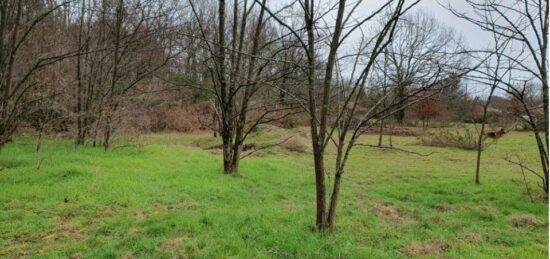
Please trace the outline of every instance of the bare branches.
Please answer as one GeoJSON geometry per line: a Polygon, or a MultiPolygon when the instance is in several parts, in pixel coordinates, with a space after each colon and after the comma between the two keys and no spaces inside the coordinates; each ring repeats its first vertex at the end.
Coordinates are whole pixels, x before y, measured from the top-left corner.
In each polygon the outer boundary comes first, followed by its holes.
{"type": "Polygon", "coordinates": [[[539,178],[538,186],[546,192],[547,192],[547,189],[545,188],[546,184],[546,178],[542,175],[538,173],[534,170],[525,165],[521,158],[518,154],[510,154],[504,159],[509,163],[517,166],[520,168],[527,193],[532,202],[534,201],[531,192],[527,179],[525,172],[526,171],[532,174],[538,178],[539,178]]]}
{"type": "Polygon", "coordinates": [[[496,46],[486,51],[490,56],[495,55],[495,58],[490,60],[485,68],[476,71],[477,75],[470,76],[491,86],[491,93],[496,88],[504,91],[522,105],[522,118],[528,122],[537,143],[546,192],[548,195],[548,131],[548,32],[549,28],[548,21],[549,12],[548,1],[523,0],[519,1],[503,1],[485,0],[481,1],[467,0],[466,2],[472,9],[473,13],[460,12],[447,3],[447,8],[456,16],[471,23],[485,31],[490,33],[496,46]],[[543,107],[543,119],[542,123],[536,120],[532,106],[524,94],[528,84],[537,84],[541,91],[543,107]],[[542,130],[545,137],[540,136],[542,130]],[[525,77],[526,72],[531,77],[525,77]]]}

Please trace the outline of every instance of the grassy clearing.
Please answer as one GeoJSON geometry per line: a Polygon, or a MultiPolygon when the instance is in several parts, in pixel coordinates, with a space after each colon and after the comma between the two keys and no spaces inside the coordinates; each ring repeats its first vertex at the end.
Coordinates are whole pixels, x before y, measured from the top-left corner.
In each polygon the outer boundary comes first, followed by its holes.
{"type": "MultiPolygon", "coordinates": [[[[168,134],[144,136],[144,148],[121,148],[106,152],[99,148],[75,148],[70,141],[47,140],[39,159],[34,151],[33,140],[27,137],[19,137],[0,153],[0,165],[5,168],[0,175],[0,257],[21,257],[25,256],[51,258],[66,257],[83,258],[184,257],[212,258],[221,257],[248,258],[277,257],[326,258],[467,257],[548,258],[548,206],[543,203],[530,203],[525,195],[519,170],[502,159],[511,152],[519,152],[534,169],[538,166],[536,148],[528,133],[511,133],[485,151],[480,186],[473,185],[475,152],[456,149],[419,146],[415,137],[395,137],[394,142],[404,149],[424,153],[437,152],[427,158],[397,151],[358,147],[353,152],[343,183],[343,191],[337,219],[338,230],[330,233],[318,233],[310,231],[314,218],[314,182],[310,155],[278,147],[243,160],[240,178],[222,175],[220,156],[202,148],[217,143],[211,137],[204,135],[184,135],[168,134]],[[37,161],[42,161],[40,170],[36,170],[37,161]]],[[[260,145],[278,141],[287,131],[276,129],[254,135],[251,141],[260,145]]],[[[304,132],[296,129],[297,142],[303,144],[304,132]]],[[[360,140],[365,143],[376,143],[376,136],[369,136],[360,140]]]]}

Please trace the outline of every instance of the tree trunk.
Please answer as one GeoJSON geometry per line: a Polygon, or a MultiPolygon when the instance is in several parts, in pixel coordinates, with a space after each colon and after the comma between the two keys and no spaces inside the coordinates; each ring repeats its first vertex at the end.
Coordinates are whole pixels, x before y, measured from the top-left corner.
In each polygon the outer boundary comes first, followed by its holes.
{"type": "Polygon", "coordinates": [[[83,111],[83,85],[82,80],[83,82],[82,75],[82,57],[81,59],[82,51],[82,43],[84,20],[85,7],[85,3],[83,0],[81,3],[81,9],[79,29],[78,38],[78,46],[79,50],[78,51],[76,71],[77,89],[77,103],[76,107],[77,123],[77,134],[75,142],[76,145],[80,145],[84,143],[84,138],[85,138],[83,126],[84,128],[82,109],[83,111]]]}
{"type": "Polygon", "coordinates": [[[233,151],[231,163],[230,168],[231,166],[231,174],[238,175],[239,173],[239,169],[240,163],[239,165],[241,155],[242,145],[240,144],[235,143],[235,144],[233,147],[233,151]]]}
{"type": "Polygon", "coordinates": [[[342,172],[337,172],[335,176],[334,184],[330,202],[328,215],[327,218],[327,224],[328,228],[332,228],[331,229],[335,227],[336,209],[338,202],[341,180],[342,172]]]}
{"type": "Polygon", "coordinates": [[[394,129],[394,125],[390,120],[390,125],[389,130],[390,128],[389,139],[389,146],[392,147],[393,147],[393,140],[392,138],[394,129]]]}
{"type": "Polygon", "coordinates": [[[487,118],[487,114],[488,108],[490,104],[491,99],[496,88],[496,85],[491,88],[491,90],[490,94],[483,108],[483,112],[482,123],[480,131],[478,138],[477,149],[477,158],[476,165],[475,182],[476,184],[480,184],[480,166],[482,149],[482,145],[483,139],[485,132],[485,127],[487,118]]]}
{"type": "MultiPolygon", "coordinates": [[[[404,108],[400,108],[396,113],[396,119],[397,123],[402,124],[404,123],[405,117],[405,110],[404,108]]],[[[404,99],[405,95],[405,87],[403,84],[399,84],[398,86],[397,93],[399,99],[404,99]]]]}
{"type": "Polygon", "coordinates": [[[223,173],[226,174],[233,174],[235,169],[233,163],[232,155],[233,149],[231,132],[227,129],[227,125],[222,127],[222,131],[221,138],[222,136],[222,141],[223,163],[223,173]]]}
{"type": "Polygon", "coordinates": [[[316,225],[319,230],[323,230],[327,228],[326,215],[326,198],[325,181],[325,177],[324,172],[325,174],[324,162],[323,157],[324,159],[323,153],[318,150],[314,152],[315,175],[316,187],[316,202],[317,206],[316,213],[316,225]]]}
{"type": "Polygon", "coordinates": [[[379,134],[378,143],[378,147],[381,147],[382,146],[383,136],[384,122],[383,118],[380,122],[379,134]]]}
{"type": "Polygon", "coordinates": [[[110,148],[111,131],[112,130],[111,127],[110,123],[108,123],[105,125],[104,132],[103,146],[105,150],[108,150],[109,146],[110,148]]]}

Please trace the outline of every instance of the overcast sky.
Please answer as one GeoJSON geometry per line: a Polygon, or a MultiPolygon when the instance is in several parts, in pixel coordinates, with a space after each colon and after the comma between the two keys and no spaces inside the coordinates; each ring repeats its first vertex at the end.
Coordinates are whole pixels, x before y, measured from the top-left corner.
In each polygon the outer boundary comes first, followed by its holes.
{"type": "Polygon", "coordinates": [[[440,22],[448,27],[452,28],[457,32],[461,34],[470,47],[484,47],[490,42],[487,34],[474,25],[455,16],[449,11],[447,9],[440,5],[440,3],[446,5],[449,1],[456,10],[468,12],[469,10],[468,6],[465,1],[457,0],[442,0],[438,1],[434,0],[423,0],[418,4],[417,8],[421,9],[431,14],[440,22]]]}
{"type": "MultiPolygon", "coordinates": [[[[453,8],[461,12],[470,12],[471,10],[464,0],[422,0],[410,11],[418,11],[419,9],[431,15],[442,24],[453,29],[458,33],[462,35],[467,44],[471,47],[476,48],[486,47],[489,42],[488,34],[487,34],[472,24],[455,16],[448,10],[441,5],[447,6],[450,2],[453,8]]],[[[369,1],[364,1],[355,16],[359,17],[363,17],[365,13],[370,13],[387,0],[367,0],[369,1]]],[[[406,0],[410,4],[416,0],[406,0]]]]}
{"type": "MultiPolygon", "coordinates": [[[[478,27],[465,20],[459,18],[454,15],[446,8],[450,3],[455,10],[464,13],[471,13],[472,9],[464,0],[423,0],[410,11],[414,12],[420,10],[427,13],[432,16],[445,27],[451,28],[462,37],[467,47],[475,49],[483,49],[489,47],[492,42],[489,33],[483,31],[478,27]]],[[[368,0],[363,3],[356,16],[362,17],[366,14],[370,13],[387,0],[368,0]]],[[[464,82],[469,85],[468,90],[469,93],[475,95],[484,96],[487,91],[486,87],[477,87],[475,82],[464,82]]],[[[407,0],[409,4],[414,2],[416,0],[407,0]]]]}
{"type": "MultiPolygon", "coordinates": [[[[491,34],[482,30],[478,27],[466,21],[455,16],[446,8],[450,3],[454,9],[461,13],[471,14],[473,10],[464,0],[421,0],[418,4],[411,9],[411,12],[423,11],[433,17],[443,26],[453,29],[455,33],[461,36],[465,45],[471,49],[484,49],[492,47],[491,34]]],[[[388,0],[363,0],[359,8],[355,10],[353,16],[359,20],[368,16],[381,7],[388,0]]],[[[359,38],[361,34],[357,29],[348,39],[344,44],[354,48],[359,38]]],[[[323,6],[318,13],[323,13],[323,8],[327,8],[335,4],[335,0],[314,0],[317,6],[323,6]]],[[[471,94],[478,95],[483,95],[487,87],[478,88],[472,82],[468,83],[471,94]]],[[[294,0],[274,0],[269,3],[276,10],[294,0]]],[[[350,0],[346,11],[349,11],[351,7],[357,0],[350,0]]],[[[333,14],[325,17],[325,21],[330,21],[331,18],[335,18],[335,10],[333,14]]],[[[406,0],[406,3],[411,4],[417,0],[406,0]]],[[[369,28],[373,23],[369,24],[365,24],[364,28],[369,28]]],[[[342,53],[349,48],[343,47],[342,53]]],[[[348,71],[343,65],[344,71],[348,71]]],[[[516,1],[514,0],[503,0],[506,1],[516,1]]]]}

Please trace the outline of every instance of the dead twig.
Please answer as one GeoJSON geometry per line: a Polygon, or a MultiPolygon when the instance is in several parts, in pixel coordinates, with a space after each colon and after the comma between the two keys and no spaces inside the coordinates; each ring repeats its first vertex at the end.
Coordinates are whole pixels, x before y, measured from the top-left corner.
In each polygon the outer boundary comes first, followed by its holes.
{"type": "MultiPolygon", "coordinates": [[[[516,154],[509,154],[505,159],[506,161],[519,167],[521,171],[526,191],[529,197],[531,202],[535,202],[531,192],[531,189],[528,184],[526,175],[525,171],[526,171],[530,172],[538,177],[544,184],[544,177],[538,173],[526,166],[524,164],[520,156],[516,154]],[[513,157],[516,157],[517,161],[513,161],[513,157]]],[[[544,189],[544,185],[539,183],[538,185],[543,189],[544,189]]]]}

